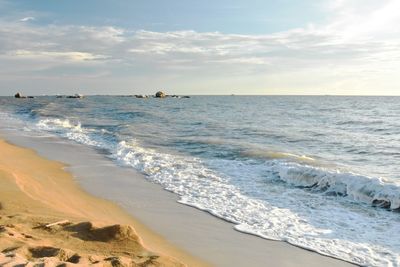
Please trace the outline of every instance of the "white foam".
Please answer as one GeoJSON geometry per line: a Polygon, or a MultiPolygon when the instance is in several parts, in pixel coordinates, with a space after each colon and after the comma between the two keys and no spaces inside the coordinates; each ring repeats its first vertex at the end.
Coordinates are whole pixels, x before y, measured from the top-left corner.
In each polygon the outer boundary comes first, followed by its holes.
{"type": "Polygon", "coordinates": [[[349,197],[354,200],[370,204],[380,203],[385,204],[391,209],[400,209],[400,184],[394,182],[390,183],[382,178],[377,178],[364,176],[351,173],[343,173],[338,170],[330,170],[322,168],[294,163],[289,163],[285,162],[275,164],[272,168],[277,174],[280,179],[296,186],[312,187],[312,189],[335,193],[349,197]]]}
{"type": "Polygon", "coordinates": [[[376,210],[372,212],[376,217],[372,217],[367,214],[354,212],[342,206],[347,203],[340,203],[340,199],[332,198],[328,200],[319,194],[314,194],[298,189],[291,189],[280,185],[258,189],[249,181],[252,175],[259,177],[262,172],[274,172],[273,167],[266,165],[261,167],[250,164],[222,160],[212,163],[222,169],[230,169],[229,176],[222,175],[205,167],[205,163],[198,159],[160,153],[154,150],[143,148],[135,142],[127,143],[122,141],[117,147],[117,158],[148,175],[149,180],[159,183],[166,189],[178,194],[180,198],[180,202],[209,212],[214,215],[236,224],[235,228],[240,231],[257,235],[270,239],[286,241],[295,245],[316,251],[322,254],[336,257],[362,265],[375,266],[400,266],[398,250],[400,245],[395,237],[399,237],[397,226],[397,214],[393,214],[383,210],[376,210]],[[384,225],[381,229],[375,225],[377,219],[384,225]],[[245,179],[241,179],[243,175],[247,175],[245,179]],[[253,197],[248,196],[251,192],[253,197]],[[388,233],[391,238],[387,238],[388,233]]]}
{"type": "Polygon", "coordinates": [[[43,130],[56,133],[62,136],[75,141],[86,145],[95,146],[102,146],[101,142],[94,140],[89,135],[89,131],[86,129],[82,129],[80,122],[74,123],[66,119],[62,120],[63,119],[42,119],[36,123],[36,127],[41,130],[43,130]]]}

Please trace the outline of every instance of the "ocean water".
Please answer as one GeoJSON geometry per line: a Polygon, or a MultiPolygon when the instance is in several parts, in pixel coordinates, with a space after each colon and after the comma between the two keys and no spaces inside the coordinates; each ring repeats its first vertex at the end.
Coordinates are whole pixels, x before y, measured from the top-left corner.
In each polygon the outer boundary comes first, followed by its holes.
{"type": "Polygon", "coordinates": [[[147,179],[178,195],[180,203],[198,208],[235,224],[235,229],[269,239],[280,240],[327,255],[365,266],[400,266],[400,97],[268,96],[195,96],[188,99],[138,99],[131,97],[105,96],[89,96],[83,99],[70,99],[50,97],[40,97],[33,99],[17,99],[0,96],[0,120],[3,128],[21,127],[32,135],[54,135],[97,148],[117,164],[132,167],[143,173],[147,179]]]}

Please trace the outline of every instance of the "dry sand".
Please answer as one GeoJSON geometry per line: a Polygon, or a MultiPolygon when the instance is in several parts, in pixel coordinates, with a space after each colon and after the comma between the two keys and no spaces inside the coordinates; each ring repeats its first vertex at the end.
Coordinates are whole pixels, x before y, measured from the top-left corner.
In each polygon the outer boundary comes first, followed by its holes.
{"type": "Polygon", "coordinates": [[[171,245],[161,237],[151,232],[113,203],[89,195],[79,188],[69,173],[63,170],[63,164],[41,158],[34,151],[12,145],[0,139],[0,266],[15,266],[19,264],[55,266],[81,265],[114,266],[206,266],[202,262],[171,245]],[[142,240],[137,234],[135,230],[139,232],[151,246],[144,246],[142,240]],[[60,224],[46,227],[46,225],[61,221],[67,221],[60,224]]]}

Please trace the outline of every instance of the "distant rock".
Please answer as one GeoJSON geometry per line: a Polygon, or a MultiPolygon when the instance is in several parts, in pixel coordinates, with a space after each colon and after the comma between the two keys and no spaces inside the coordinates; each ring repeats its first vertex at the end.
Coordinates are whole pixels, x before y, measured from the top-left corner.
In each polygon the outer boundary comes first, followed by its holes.
{"type": "Polygon", "coordinates": [[[190,96],[185,96],[175,95],[171,95],[168,97],[175,98],[179,98],[177,99],[184,98],[190,98],[190,96]]]}
{"type": "Polygon", "coordinates": [[[67,98],[69,98],[80,99],[84,97],[83,95],[79,94],[74,94],[76,95],[67,96],[67,98]]]}
{"type": "Polygon", "coordinates": [[[155,95],[156,98],[165,98],[166,96],[166,94],[164,92],[160,91],[158,91],[155,95]]]}
{"type": "Polygon", "coordinates": [[[15,98],[26,98],[26,96],[24,96],[20,93],[18,92],[15,94],[15,98]]]}
{"type": "Polygon", "coordinates": [[[148,98],[148,96],[146,95],[135,95],[136,98],[148,98]]]}

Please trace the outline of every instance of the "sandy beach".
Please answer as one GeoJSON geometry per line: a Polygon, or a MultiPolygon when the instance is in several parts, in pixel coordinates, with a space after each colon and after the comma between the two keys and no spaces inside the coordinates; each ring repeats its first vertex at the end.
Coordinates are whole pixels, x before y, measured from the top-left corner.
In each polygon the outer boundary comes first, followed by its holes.
{"type": "Polygon", "coordinates": [[[201,262],[173,247],[160,237],[146,229],[118,207],[112,203],[89,195],[79,188],[69,173],[63,170],[65,166],[60,163],[43,159],[32,150],[21,148],[0,140],[0,252],[0,266],[15,266],[21,264],[29,264],[44,263],[48,266],[57,266],[61,264],[69,264],[107,266],[205,266],[201,262]],[[153,245],[149,248],[143,244],[142,236],[153,245]],[[139,228],[140,236],[136,233],[139,228]]]}

